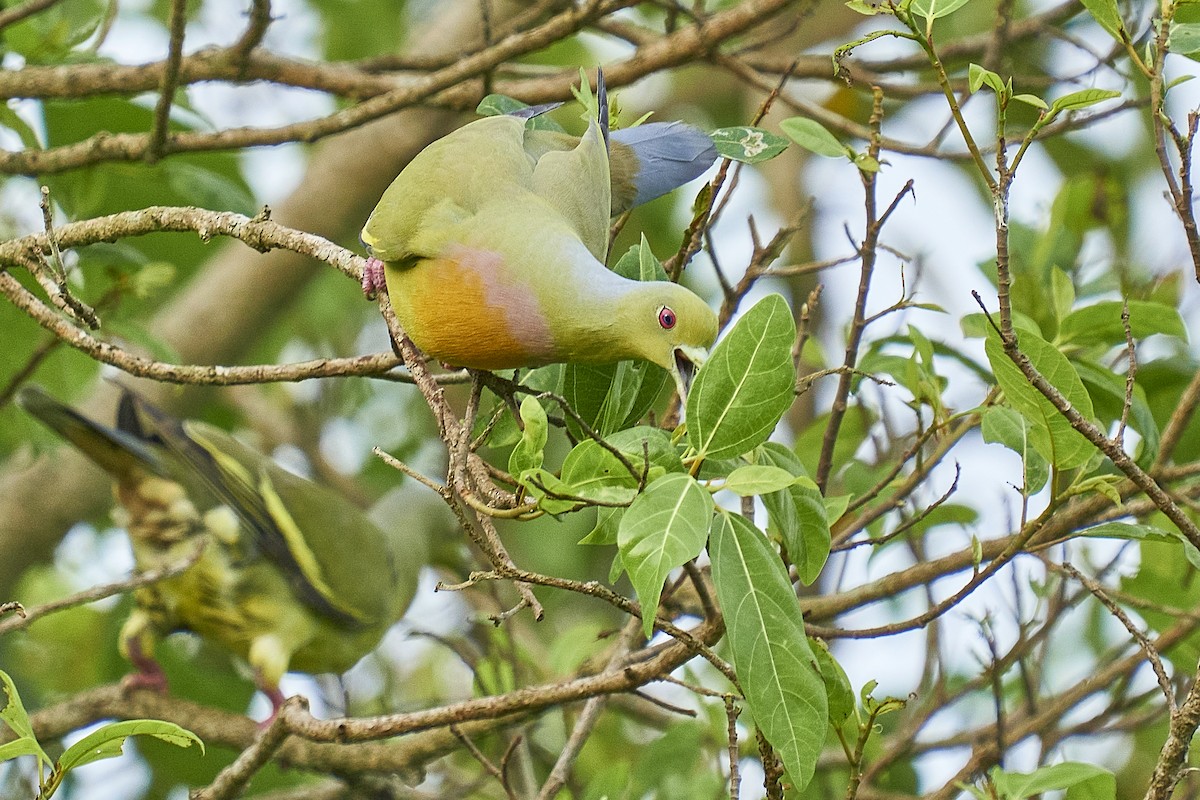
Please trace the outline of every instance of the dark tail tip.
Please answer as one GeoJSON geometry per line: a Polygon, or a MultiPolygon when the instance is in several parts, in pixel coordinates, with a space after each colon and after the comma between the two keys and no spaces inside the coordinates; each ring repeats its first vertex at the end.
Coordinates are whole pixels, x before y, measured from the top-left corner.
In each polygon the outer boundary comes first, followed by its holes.
{"type": "Polygon", "coordinates": [[[596,94],[598,109],[598,121],[607,151],[609,147],[609,133],[610,129],[609,108],[607,97],[607,92],[602,68],[597,65],[596,94]]]}

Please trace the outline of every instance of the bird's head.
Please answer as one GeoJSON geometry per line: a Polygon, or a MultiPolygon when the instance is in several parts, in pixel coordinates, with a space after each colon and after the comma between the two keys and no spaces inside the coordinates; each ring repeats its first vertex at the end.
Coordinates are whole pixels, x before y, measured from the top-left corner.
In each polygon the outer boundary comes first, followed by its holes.
{"type": "Polygon", "coordinates": [[[636,300],[628,306],[635,317],[628,322],[634,344],[641,357],[668,370],[674,379],[681,398],[685,398],[693,376],[705,360],[718,332],[717,316],[704,300],[686,288],[672,283],[655,281],[640,284],[635,291],[636,300]]]}

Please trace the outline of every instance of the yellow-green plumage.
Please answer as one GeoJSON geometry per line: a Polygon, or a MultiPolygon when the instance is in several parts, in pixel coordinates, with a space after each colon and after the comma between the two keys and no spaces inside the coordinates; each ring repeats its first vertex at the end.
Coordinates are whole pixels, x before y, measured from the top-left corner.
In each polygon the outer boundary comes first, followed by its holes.
{"type": "Polygon", "coordinates": [[[153,649],[158,639],[175,630],[190,630],[223,646],[253,666],[258,684],[277,707],[282,698],[277,687],[284,672],[340,673],[369,652],[407,607],[415,591],[417,573],[425,561],[422,535],[386,534],[343,496],[287,471],[222,430],[198,421],[178,421],[127,392],[122,398],[117,427],[109,428],[88,420],[32,386],[19,394],[20,404],[111,473],[139,572],[180,564],[203,543],[203,551],[196,563],[180,574],[136,591],[136,608],[122,629],[121,649],[154,683],[153,649]]]}
{"type": "Polygon", "coordinates": [[[717,318],[701,297],[670,282],[637,282],[620,277],[605,267],[610,213],[694,175],[712,147],[704,135],[685,126],[656,128],[641,138],[668,150],[678,139],[694,147],[698,136],[703,143],[699,157],[691,150],[677,161],[693,171],[671,171],[661,161],[641,165],[636,147],[614,141],[611,161],[621,164],[620,178],[613,182],[609,151],[600,125],[594,119],[582,139],[527,128],[523,119],[501,115],[477,120],[429,145],[399,174],[367,221],[361,236],[374,257],[384,262],[388,292],[402,325],[422,350],[450,364],[483,369],[499,369],[559,362],[604,363],[633,358],[649,360],[671,371],[680,383],[679,360],[700,361],[717,334],[717,318]],[[655,177],[651,166],[668,171],[655,177]]]}

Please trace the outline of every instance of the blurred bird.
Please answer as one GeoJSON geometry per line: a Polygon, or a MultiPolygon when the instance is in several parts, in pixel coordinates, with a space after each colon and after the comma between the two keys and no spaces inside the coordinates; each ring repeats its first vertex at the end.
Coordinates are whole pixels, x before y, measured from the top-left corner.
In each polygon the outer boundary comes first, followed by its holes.
{"type": "Polygon", "coordinates": [[[642,358],[670,370],[681,393],[717,335],[717,317],[704,301],[689,290],[669,282],[640,282],[620,277],[605,267],[610,217],[663,194],[702,173],[717,155],[707,134],[681,123],[654,123],[612,132],[611,151],[603,75],[597,74],[598,116],[581,139],[526,127],[524,115],[493,116],[474,121],[429,145],[408,164],[383,195],[361,232],[372,259],[372,270],[383,264],[389,296],[399,320],[413,341],[428,354],[455,366],[494,370],[562,362],[605,363],[642,358]]]}
{"type": "Polygon", "coordinates": [[[121,629],[120,650],[139,670],[126,683],[165,690],[166,679],[153,654],[157,641],[172,631],[187,630],[218,643],[251,664],[257,685],[272,702],[272,718],[284,700],[278,684],[288,670],[317,674],[345,672],[374,647],[413,600],[419,568],[425,563],[423,535],[387,534],[343,496],[287,471],[222,430],[200,421],[178,421],[127,390],[121,396],[115,429],[91,421],[34,386],[19,392],[18,403],[112,475],[115,481],[114,493],[123,510],[117,522],[127,528],[139,572],[180,564],[203,542],[203,550],[196,562],[181,573],[135,591],[136,608],[121,629]]]}

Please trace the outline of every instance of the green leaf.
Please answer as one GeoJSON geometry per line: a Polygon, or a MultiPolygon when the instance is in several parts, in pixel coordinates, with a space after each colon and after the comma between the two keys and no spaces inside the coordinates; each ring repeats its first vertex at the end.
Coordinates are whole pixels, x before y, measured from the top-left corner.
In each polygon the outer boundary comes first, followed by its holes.
{"type": "Polygon", "coordinates": [[[607,438],[608,442],[625,454],[636,464],[641,464],[645,453],[649,453],[649,459],[652,469],[657,466],[668,472],[686,472],[685,468],[669,433],[659,428],[648,426],[638,426],[616,432],[607,438]]]}
{"type": "Polygon", "coordinates": [[[829,650],[828,645],[822,640],[810,637],[808,641],[825,685],[828,701],[828,718],[835,727],[839,726],[855,711],[856,697],[845,671],[829,650]]]}
{"type": "Polygon", "coordinates": [[[1003,98],[1007,96],[1007,88],[1004,81],[998,74],[972,62],[969,66],[969,88],[972,93],[978,92],[982,86],[986,85],[994,91],[996,95],[1003,98]]]}
{"type": "Polygon", "coordinates": [[[1060,268],[1053,267],[1050,274],[1051,282],[1051,297],[1055,314],[1055,321],[1061,323],[1072,311],[1076,298],[1074,285],[1070,276],[1060,268]]]}
{"type": "MultiPolygon", "coordinates": [[[[992,331],[987,336],[985,350],[999,385],[1004,390],[1007,402],[1031,423],[1031,441],[1038,452],[1059,469],[1073,469],[1086,463],[1095,451],[1095,447],[1083,437],[1031,383],[1005,353],[996,332],[992,331]]],[[[1091,420],[1095,417],[1092,402],[1077,373],[1065,356],[1046,341],[1028,331],[1022,331],[1019,337],[1019,347],[1038,371],[1085,419],[1091,420]]]]}
{"type": "Polygon", "coordinates": [[[157,720],[129,720],[105,725],[77,742],[65,751],[57,763],[57,768],[63,772],[79,766],[120,755],[126,739],[133,735],[149,735],[179,747],[188,747],[195,742],[204,754],[204,744],[197,735],[173,723],[157,720]]]}
{"type": "MultiPolygon", "coordinates": [[[[810,586],[820,574],[829,556],[831,545],[829,519],[837,519],[829,514],[819,490],[807,480],[795,483],[782,490],[763,495],[762,499],[768,515],[768,531],[782,542],[789,559],[796,567],[801,582],[810,586]]],[[[783,469],[792,475],[805,476],[806,472],[799,457],[784,445],[768,442],[759,449],[762,461],[783,469]]],[[[851,498],[846,495],[840,504],[839,517],[851,498]]]]}
{"type": "Polygon", "coordinates": [[[1012,100],[1021,102],[1034,107],[1045,111],[1049,109],[1049,105],[1043,100],[1035,95],[1023,93],[1012,96],[1012,100]]]}
{"type": "Polygon", "coordinates": [[[786,139],[763,129],[745,126],[719,128],[709,134],[719,155],[725,158],[745,163],[757,163],[772,159],[782,153],[788,147],[786,139]]]}
{"type": "Polygon", "coordinates": [[[775,466],[755,465],[745,465],[737,468],[727,476],[721,488],[731,491],[743,497],[770,493],[782,490],[796,482],[798,478],[786,470],[775,466]]]}
{"type": "Polygon", "coordinates": [[[597,522],[593,528],[584,538],[580,540],[578,544],[597,545],[617,545],[619,524],[625,509],[614,507],[597,507],[597,522]]]}
{"type": "Polygon", "coordinates": [[[1066,762],[1038,768],[1031,773],[1014,773],[994,768],[988,774],[998,794],[1006,800],[1018,800],[1051,791],[1067,789],[1067,800],[1112,800],[1116,792],[1116,781],[1113,772],[1095,765],[1079,762],[1066,762]]]}
{"type": "Polygon", "coordinates": [[[943,18],[953,13],[966,4],[969,0],[912,0],[911,11],[928,20],[943,18]]]}
{"type": "Polygon", "coordinates": [[[642,607],[643,627],[646,637],[651,635],[664,580],[671,571],[698,555],[703,549],[713,510],[713,499],[694,478],[686,474],[670,473],[653,482],[633,502],[622,517],[618,531],[618,546],[622,562],[630,577],[642,607]]]}
{"type": "Polygon", "coordinates": [[[528,104],[503,94],[493,93],[487,95],[481,100],[476,109],[476,113],[482,116],[503,116],[529,107],[528,104]]]}
{"type": "Polygon", "coordinates": [[[1049,476],[1049,467],[1046,461],[1033,446],[1031,438],[1031,424],[1019,413],[1013,409],[1001,406],[991,406],[983,411],[981,432],[985,442],[1000,444],[1016,453],[1022,459],[1024,476],[1024,494],[1031,495],[1041,490],[1049,476]]]}
{"type": "Polygon", "coordinates": [[[167,184],[177,195],[189,198],[189,203],[203,208],[232,211],[253,216],[257,211],[255,198],[240,179],[231,177],[213,169],[181,161],[168,161],[163,164],[167,184]]]}
{"type": "MultiPolygon", "coordinates": [[[[100,0],[73,0],[73,2],[53,4],[47,9],[32,15],[5,29],[4,34],[5,49],[21,54],[29,64],[59,62],[70,51],[87,40],[102,24],[109,4],[100,0]]],[[[82,59],[82,54],[73,54],[72,58],[82,59]]]]}
{"type": "Polygon", "coordinates": [[[1120,43],[1127,38],[1116,0],[1082,0],[1083,5],[1098,23],[1115,39],[1120,43]]]}
{"type": "Polygon", "coordinates": [[[19,738],[13,741],[0,745],[0,763],[23,756],[31,755],[35,756],[43,763],[49,763],[50,759],[34,738],[19,738]]]}
{"type": "Polygon", "coordinates": [[[529,497],[535,501],[540,509],[551,515],[574,511],[585,505],[585,501],[569,498],[574,494],[572,488],[552,473],[540,467],[527,469],[520,475],[519,483],[526,488],[529,497]]]}
{"type": "Polygon", "coordinates": [[[848,0],[844,4],[847,8],[865,16],[872,16],[889,13],[891,11],[878,0],[848,0]]]}
{"type": "Polygon", "coordinates": [[[5,705],[0,710],[0,720],[6,723],[21,740],[31,741],[36,749],[32,752],[44,763],[51,763],[52,759],[44,752],[38,744],[30,720],[11,677],[4,671],[0,669],[0,686],[5,696],[5,705]]]}
{"type": "MultiPolygon", "coordinates": [[[[563,462],[560,479],[542,471],[536,472],[536,481],[527,481],[540,496],[545,495],[535,484],[541,484],[555,493],[577,497],[593,502],[627,504],[635,497],[640,479],[644,473],[649,483],[667,473],[681,473],[685,471],[668,432],[644,426],[617,432],[606,439],[607,443],[625,456],[636,472],[632,475],[613,452],[593,440],[586,440],[572,449],[563,462]]],[[[558,506],[551,497],[549,506],[542,500],[541,506],[550,513],[576,509],[576,501],[570,507],[558,506]]]]}
{"type": "MultiPolygon", "coordinates": [[[[660,367],[644,362],[623,361],[604,365],[566,364],[564,371],[563,394],[568,403],[592,429],[602,436],[621,429],[630,421],[642,392],[645,376],[655,370],[663,374],[658,382],[660,389],[668,374],[660,367]]],[[[574,420],[568,417],[568,428],[575,437],[583,438],[585,434],[574,420]]],[[[643,407],[638,414],[638,418],[646,411],[643,407]]]]}
{"type": "Polygon", "coordinates": [[[803,627],[801,611],[784,566],[761,532],[742,517],[722,512],[714,519],[709,546],[714,583],[725,620],[733,660],[747,704],[761,732],[778,752],[796,791],[802,793],[813,777],[817,758],[826,737],[828,714],[827,691],[803,627]]]}
{"type": "MultiPolygon", "coordinates": [[[[1121,319],[1123,303],[1119,301],[1104,301],[1075,310],[1065,317],[1060,324],[1058,338],[1061,343],[1075,343],[1084,345],[1103,344],[1116,347],[1125,345],[1125,330],[1121,319]]],[[[1154,334],[1162,334],[1187,340],[1187,330],[1177,309],[1162,303],[1150,301],[1128,300],[1130,330],[1134,339],[1139,340],[1154,334]]]]}
{"type": "MultiPolygon", "coordinates": [[[[561,481],[566,485],[568,493],[598,502],[609,503],[629,503],[637,493],[638,476],[630,473],[615,455],[597,442],[589,439],[574,447],[564,460],[561,472],[561,481]]],[[[640,469],[644,463],[640,455],[630,460],[635,469],[640,469]]]]}
{"type": "Polygon", "coordinates": [[[548,436],[548,419],[544,409],[536,397],[527,394],[520,406],[520,415],[525,427],[521,439],[514,448],[509,458],[509,473],[519,478],[525,471],[540,468],[544,459],[544,449],[548,436]]]}
{"type": "Polygon", "coordinates": [[[791,117],[780,122],[780,129],[790,138],[800,146],[818,155],[829,157],[853,157],[853,151],[841,142],[829,131],[825,127],[815,120],[803,117],[791,117]]]}
{"type": "Polygon", "coordinates": [[[1183,546],[1186,559],[1193,567],[1200,568],[1200,551],[1176,529],[1162,529],[1147,524],[1137,523],[1107,522],[1083,530],[1080,535],[1089,538],[1095,538],[1159,542],[1183,546]]]}
{"type": "Polygon", "coordinates": [[[1118,508],[1122,506],[1121,498],[1117,485],[1124,479],[1117,475],[1104,474],[1097,475],[1074,482],[1065,493],[1067,497],[1077,495],[1082,496],[1094,492],[1102,495],[1118,508]]]}
{"type": "Polygon", "coordinates": [[[1186,55],[1195,53],[1200,50],[1200,24],[1194,23],[1172,23],[1168,41],[1168,47],[1173,52],[1186,55]]]}
{"type": "MultiPolygon", "coordinates": [[[[1080,359],[1073,359],[1072,363],[1097,406],[1096,410],[1102,419],[1118,420],[1126,400],[1126,378],[1094,362],[1080,359]]],[[[1161,433],[1149,404],[1145,389],[1141,383],[1134,383],[1128,417],[1129,424],[1141,437],[1136,463],[1148,469],[1159,451],[1161,433]]]]}
{"type": "Polygon", "coordinates": [[[581,66],[579,70],[579,86],[571,86],[571,90],[577,102],[584,107],[583,119],[588,121],[598,119],[599,108],[597,96],[593,94],[586,70],[581,66]]]}
{"type": "Polygon", "coordinates": [[[1175,542],[1180,540],[1178,535],[1151,525],[1139,523],[1107,522],[1082,530],[1080,534],[1085,537],[1142,541],[1149,540],[1167,542],[1175,542]]]}
{"type": "Polygon", "coordinates": [[[1065,110],[1077,110],[1089,107],[1109,99],[1120,97],[1121,93],[1113,90],[1091,89],[1086,89],[1067,94],[1052,101],[1050,109],[1050,114],[1056,114],[1065,110]]]}
{"type": "Polygon", "coordinates": [[[795,338],[795,326],[789,307],[781,295],[773,294],[762,299],[740,318],[697,374],[687,400],[687,433],[689,442],[701,458],[722,458],[746,453],[767,439],[794,399],[795,368],[790,354],[795,338]]]}
{"type": "Polygon", "coordinates": [[[846,511],[852,498],[852,495],[825,496],[824,501],[825,515],[828,521],[837,522],[846,511]]]}
{"type": "Polygon", "coordinates": [[[18,135],[23,146],[30,150],[41,150],[42,146],[35,130],[12,108],[5,104],[0,104],[0,125],[12,131],[18,135]]]}

